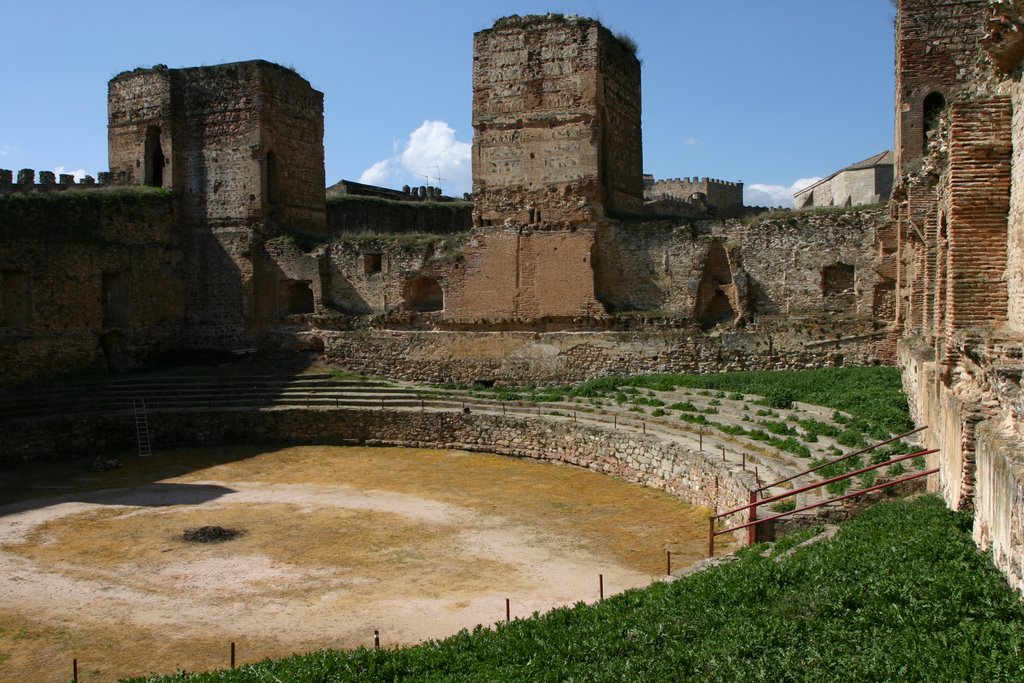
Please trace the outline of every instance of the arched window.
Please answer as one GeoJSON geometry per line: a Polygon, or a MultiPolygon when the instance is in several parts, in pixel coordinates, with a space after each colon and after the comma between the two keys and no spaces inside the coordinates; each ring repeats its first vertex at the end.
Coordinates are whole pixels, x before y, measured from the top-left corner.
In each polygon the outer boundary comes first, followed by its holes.
{"type": "Polygon", "coordinates": [[[923,127],[924,145],[927,149],[929,133],[937,128],[941,116],[946,106],[946,102],[944,96],[938,92],[932,92],[925,98],[923,108],[923,127]]]}
{"type": "Polygon", "coordinates": [[[161,145],[161,129],[156,126],[147,127],[145,142],[145,150],[144,185],[159,187],[163,187],[163,173],[166,162],[161,145]]]}

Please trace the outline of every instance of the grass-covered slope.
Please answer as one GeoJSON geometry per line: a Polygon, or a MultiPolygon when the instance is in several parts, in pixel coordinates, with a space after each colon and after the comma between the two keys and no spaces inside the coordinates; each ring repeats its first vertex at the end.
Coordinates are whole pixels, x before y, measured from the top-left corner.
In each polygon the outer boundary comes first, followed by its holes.
{"type": "Polygon", "coordinates": [[[594,606],[579,605],[491,629],[464,632],[445,640],[399,650],[324,652],[204,674],[183,674],[149,681],[657,681],[974,680],[1024,680],[1024,607],[984,556],[977,553],[968,534],[969,518],[947,511],[936,497],[878,505],[845,525],[834,539],[805,548],[786,558],[781,552],[798,541],[797,536],[782,542],[771,552],[777,557],[762,557],[760,546],[743,552],[739,561],[676,581],[625,593],[594,606]]]}

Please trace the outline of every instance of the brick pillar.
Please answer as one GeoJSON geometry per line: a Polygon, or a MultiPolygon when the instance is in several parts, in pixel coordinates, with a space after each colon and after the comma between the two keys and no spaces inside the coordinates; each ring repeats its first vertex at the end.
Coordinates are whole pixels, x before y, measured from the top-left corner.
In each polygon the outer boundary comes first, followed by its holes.
{"type": "Polygon", "coordinates": [[[950,132],[947,217],[949,260],[948,272],[946,333],[949,338],[957,329],[1000,326],[1006,323],[1007,291],[1004,275],[1007,261],[1007,236],[1011,175],[1012,144],[1011,137],[1012,106],[1009,97],[994,97],[986,100],[955,103],[950,109],[950,132]]]}

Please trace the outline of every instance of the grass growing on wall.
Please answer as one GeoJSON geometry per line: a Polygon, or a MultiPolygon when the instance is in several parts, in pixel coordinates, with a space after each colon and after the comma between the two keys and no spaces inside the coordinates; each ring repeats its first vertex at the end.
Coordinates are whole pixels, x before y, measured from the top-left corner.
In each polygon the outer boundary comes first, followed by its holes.
{"type": "Polygon", "coordinates": [[[876,505],[845,525],[835,538],[804,548],[789,557],[782,552],[807,536],[793,535],[762,556],[763,545],[743,551],[737,561],[669,583],[629,591],[594,605],[579,604],[544,614],[402,649],[325,651],[204,674],[183,674],[135,681],[227,682],[232,681],[552,681],[805,680],[1020,680],[1024,647],[1024,605],[969,539],[970,517],[948,511],[937,497],[876,505]]]}
{"type": "Polygon", "coordinates": [[[362,195],[337,195],[326,199],[328,206],[340,206],[344,205],[355,206],[366,206],[399,207],[413,211],[447,211],[454,214],[472,208],[473,202],[460,200],[438,202],[436,201],[416,201],[394,200],[378,197],[362,195]]]}
{"type": "Polygon", "coordinates": [[[890,367],[844,367],[789,371],[753,371],[699,374],[655,374],[628,376],[611,375],[595,379],[573,387],[529,388],[497,388],[490,390],[495,398],[507,400],[559,401],[571,397],[615,397],[619,395],[634,394],[641,389],[668,391],[681,387],[759,395],[764,397],[763,404],[771,408],[788,408],[795,401],[831,408],[853,416],[837,415],[837,419],[845,424],[843,431],[820,423],[822,433],[842,435],[841,442],[847,445],[860,447],[865,435],[875,439],[884,439],[895,433],[902,433],[913,428],[898,369],[890,367]]]}

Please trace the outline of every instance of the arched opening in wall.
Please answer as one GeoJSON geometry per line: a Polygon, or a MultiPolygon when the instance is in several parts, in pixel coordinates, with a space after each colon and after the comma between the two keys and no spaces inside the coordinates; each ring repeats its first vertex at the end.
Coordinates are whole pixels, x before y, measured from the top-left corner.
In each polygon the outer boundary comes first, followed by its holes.
{"type": "Polygon", "coordinates": [[[706,258],[702,277],[698,287],[696,301],[695,316],[703,329],[708,329],[720,323],[733,321],[737,315],[729,296],[734,287],[728,256],[721,241],[715,238],[711,244],[706,258]]]}
{"type": "Polygon", "coordinates": [[[420,277],[407,282],[405,289],[405,304],[408,309],[419,312],[430,312],[444,310],[444,298],[443,291],[439,283],[434,278],[420,277]]]}
{"type": "Polygon", "coordinates": [[[923,106],[923,141],[924,149],[927,150],[929,139],[929,134],[936,129],[946,105],[945,97],[940,92],[933,92],[926,96],[923,106]]]}
{"type": "Polygon", "coordinates": [[[278,204],[280,197],[280,192],[279,163],[276,154],[272,152],[267,152],[265,163],[265,175],[266,197],[269,204],[278,204]]]}
{"type": "Polygon", "coordinates": [[[833,312],[851,311],[856,305],[855,288],[855,266],[837,262],[822,269],[821,287],[825,310],[833,312]]]}
{"type": "Polygon", "coordinates": [[[283,283],[282,291],[283,297],[283,309],[286,314],[305,314],[315,312],[314,295],[309,281],[302,281],[288,280],[283,283]]]}
{"type": "Polygon", "coordinates": [[[161,144],[161,129],[156,126],[151,126],[146,129],[145,146],[144,173],[144,185],[156,187],[163,187],[163,178],[166,161],[161,144]]]}

